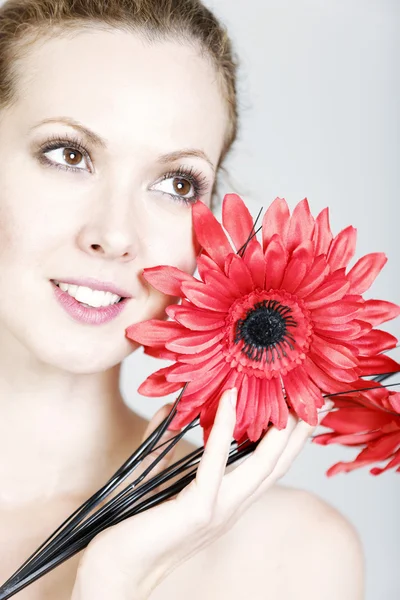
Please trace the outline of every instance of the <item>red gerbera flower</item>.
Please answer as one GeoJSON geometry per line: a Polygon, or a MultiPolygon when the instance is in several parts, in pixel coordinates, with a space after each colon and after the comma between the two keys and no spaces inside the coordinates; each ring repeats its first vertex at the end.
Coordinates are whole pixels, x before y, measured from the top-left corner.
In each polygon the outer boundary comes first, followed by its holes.
{"type": "Polygon", "coordinates": [[[371,393],[363,393],[354,404],[354,398],[343,396],[335,400],[336,410],[328,414],[323,420],[321,424],[332,429],[332,431],[315,437],[314,442],[323,445],[335,443],[347,446],[358,446],[363,448],[352,462],[338,462],[327,471],[327,475],[331,476],[341,472],[348,472],[361,467],[385,460],[390,461],[382,468],[374,467],[369,472],[374,475],[378,475],[389,469],[397,467],[396,471],[400,473],[400,393],[389,392],[383,388],[379,388],[371,393]]]}
{"type": "Polygon", "coordinates": [[[396,346],[396,337],[372,327],[400,314],[399,306],[378,300],[364,300],[361,295],[372,283],[387,260],[383,253],[375,253],[362,257],[347,274],[346,269],[355,252],[356,230],[350,226],[333,238],[326,209],[313,219],[306,198],[298,204],[291,215],[285,199],[277,198],[266,212],[262,224],[262,245],[254,236],[248,241],[254,225],[251,215],[239,195],[227,194],[223,203],[223,229],[208,207],[198,201],[192,208],[195,234],[203,250],[197,261],[201,281],[173,267],[161,266],[144,270],[144,277],[152,286],[168,295],[182,297],[182,305],[171,305],[165,311],[173,321],[152,320],[127,327],[126,334],[128,338],[144,345],[146,354],[173,360],[174,364],[152,374],[139,388],[141,395],[160,396],[176,391],[189,381],[169,429],[180,429],[199,415],[206,442],[215,417],[220,395],[225,389],[235,386],[238,390],[237,421],[233,437],[239,441],[247,437],[256,442],[271,422],[281,429],[286,426],[290,406],[303,419],[313,426],[317,423],[317,409],[324,404],[322,392],[329,393],[362,387],[366,383],[358,377],[368,374],[398,371],[399,364],[379,352],[396,346]]]}

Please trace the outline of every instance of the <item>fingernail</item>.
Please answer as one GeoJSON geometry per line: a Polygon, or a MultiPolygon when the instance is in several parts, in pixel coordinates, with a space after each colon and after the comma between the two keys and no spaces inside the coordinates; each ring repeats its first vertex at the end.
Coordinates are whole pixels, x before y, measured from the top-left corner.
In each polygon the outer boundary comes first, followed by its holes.
{"type": "Polygon", "coordinates": [[[323,420],[328,414],[334,405],[334,402],[331,400],[326,400],[325,404],[319,409],[318,410],[318,424],[320,425],[323,420]]]}
{"type": "Polygon", "coordinates": [[[237,389],[235,388],[230,389],[229,398],[231,404],[233,408],[236,408],[237,400],[237,389]]]}

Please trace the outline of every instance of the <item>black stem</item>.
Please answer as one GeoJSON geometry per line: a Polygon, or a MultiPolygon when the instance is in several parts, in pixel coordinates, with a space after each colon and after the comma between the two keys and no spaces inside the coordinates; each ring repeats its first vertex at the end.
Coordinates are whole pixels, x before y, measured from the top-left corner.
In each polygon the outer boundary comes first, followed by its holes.
{"type": "MultiPolygon", "coordinates": [[[[100,525],[83,538],[77,541],[71,546],[63,550],[63,552],[54,557],[47,563],[36,570],[29,573],[24,579],[20,578],[16,578],[9,584],[4,584],[0,590],[0,600],[6,600],[14,595],[65,561],[85,548],[96,535],[105,528],[100,525]]],[[[195,478],[197,470],[195,468],[192,472],[186,475],[171,486],[138,505],[122,515],[116,514],[109,526],[114,525],[128,518],[162,502],[178,493],[195,478]]],[[[232,453],[228,458],[227,465],[237,461],[253,451],[260,441],[249,444],[240,450],[236,449],[236,454],[232,453]]],[[[246,442],[241,444],[242,447],[246,442]]]]}
{"type": "Polygon", "coordinates": [[[174,404],[168,416],[156,429],[134,452],[113,475],[107,483],[94,494],[63,522],[39,547],[21,566],[4,585],[7,585],[14,577],[19,575],[24,576],[26,568],[28,573],[38,564],[60,544],[77,525],[82,522],[83,518],[87,515],[105,498],[109,495],[137,468],[144,458],[154,450],[154,446],[164,433],[176,413],[176,408],[186,388],[187,384],[185,384],[174,404]],[[40,552],[47,544],[47,546],[40,554],[40,552]],[[143,453],[147,450],[146,454],[143,453]]]}

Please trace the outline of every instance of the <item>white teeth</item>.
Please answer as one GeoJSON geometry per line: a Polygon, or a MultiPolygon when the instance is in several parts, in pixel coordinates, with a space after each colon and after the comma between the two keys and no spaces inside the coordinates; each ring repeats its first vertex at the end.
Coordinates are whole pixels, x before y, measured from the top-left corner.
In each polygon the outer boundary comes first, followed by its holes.
{"type": "Polygon", "coordinates": [[[96,308],[111,305],[117,303],[121,298],[121,297],[111,293],[92,289],[84,286],[80,286],[54,281],[59,286],[61,290],[67,293],[73,297],[78,301],[96,308]]]}

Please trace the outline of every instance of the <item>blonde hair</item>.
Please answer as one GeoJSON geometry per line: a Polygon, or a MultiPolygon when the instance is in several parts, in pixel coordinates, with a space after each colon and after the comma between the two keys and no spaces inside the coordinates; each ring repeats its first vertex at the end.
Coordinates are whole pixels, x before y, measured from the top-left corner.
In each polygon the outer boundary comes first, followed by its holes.
{"type": "MultiPolygon", "coordinates": [[[[236,83],[238,62],[225,26],[220,23],[213,13],[198,0],[8,0],[0,9],[0,111],[11,107],[17,101],[18,68],[34,43],[49,39],[55,35],[73,33],[82,28],[113,29],[142,34],[150,44],[169,39],[183,43],[195,45],[202,55],[212,61],[216,71],[223,96],[227,104],[229,122],[217,171],[224,170],[222,164],[238,134],[238,121],[237,90],[236,83]]],[[[213,197],[217,194],[217,180],[213,190],[213,197]]]]}

